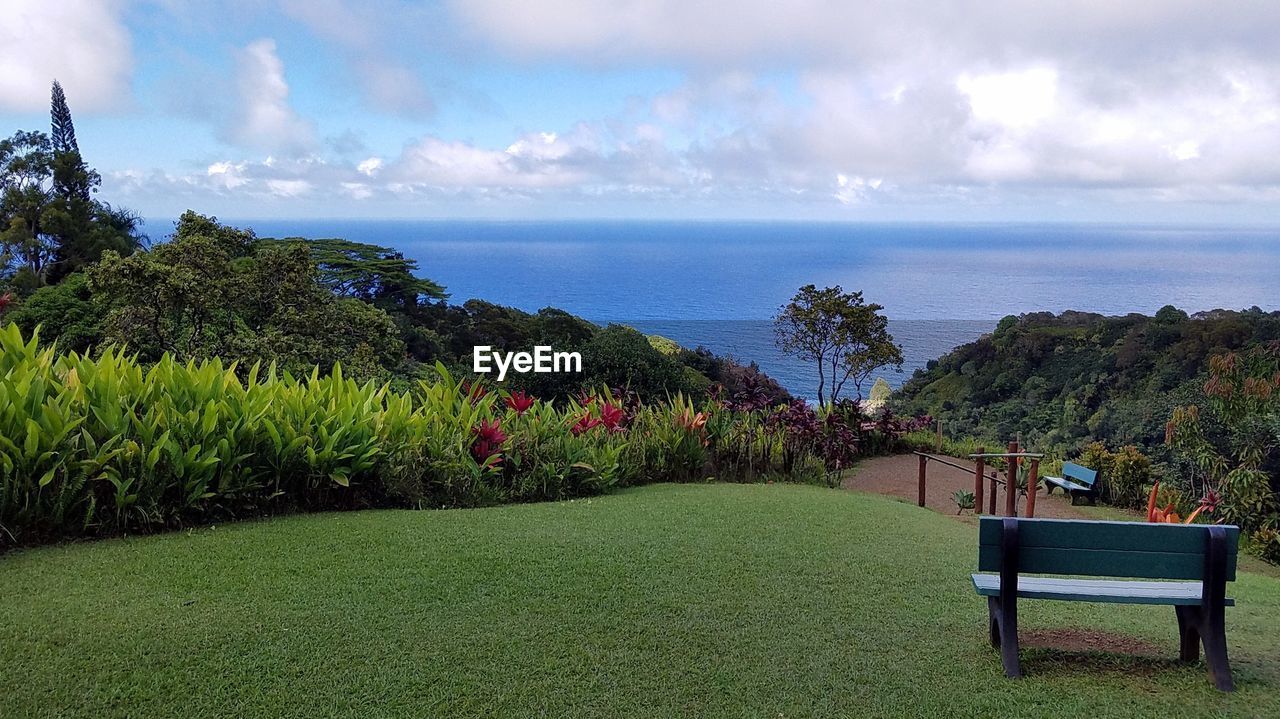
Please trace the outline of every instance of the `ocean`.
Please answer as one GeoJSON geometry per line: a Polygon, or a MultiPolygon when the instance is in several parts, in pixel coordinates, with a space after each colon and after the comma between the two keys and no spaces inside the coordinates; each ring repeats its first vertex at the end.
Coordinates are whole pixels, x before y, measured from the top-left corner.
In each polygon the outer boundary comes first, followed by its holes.
{"type": "MultiPolygon", "coordinates": [[[[1280,229],[1056,224],[991,224],[987,225],[630,221],[394,221],[390,220],[232,220],[265,236],[339,237],[393,247],[419,262],[422,274],[446,286],[454,302],[480,298],[530,311],[553,305],[597,322],[618,322],[758,364],[795,394],[812,397],[817,374],[806,364],[783,355],[774,346],[770,317],[804,284],[864,291],[866,301],[882,304],[906,358],[903,373],[884,373],[894,387],[925,363],[989,331],[1006,314],[1073,309],[1113,314],[1150,313],[1169,303],[1191,312],[1217,308],[1280,307],[1280,229]]],[[[152,231],[169,223],[151,222],[152,231]]]]}

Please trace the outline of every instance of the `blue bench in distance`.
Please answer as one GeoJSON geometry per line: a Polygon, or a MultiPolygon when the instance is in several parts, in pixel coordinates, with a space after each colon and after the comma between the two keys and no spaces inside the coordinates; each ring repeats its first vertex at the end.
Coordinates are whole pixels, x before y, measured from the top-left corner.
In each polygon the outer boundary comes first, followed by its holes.
{"type": "Polygon", "coordinates": [[[1083,497],[1088,500],[1090,504],[1095,504],[1098,493],[1097,481],[1098,472],[1083,466],[1069,462],[1064,462],[1062,472],[1065,477],[1058,477],[1046,476],[1042,478],[1046,484],[1046,495],[1051,494],[1055,486],[1070,496],[1073,505],[1077,504],[1077,498],[1083,497]]]}
{"type": "Polygon", "coordinates": [[[1018,598],[1174,606],[1179,628],[1181,661],[1197,661],[1202,643],[1213,684],[1221,691],[1234,690],[1225,640],[1224,608],[1235,603],[1225,595],[1227,582],[1235,580],[1239,531],[1236,526],[987,517],[980,518],[978,572],[971,576],[977,594],[988,597],[990,643],[1001,650],[1003,667],[1008,677],[1021,677],[1017,628],[1018,598]],[[1026,574],[1073,575],[1069,578],[1030,577],[1026,574]],[[1123,581],[1114,577],[1153,579],[1167,581],[1123,581]],[[1110,577],[1106,579],[1085,579],[1079,577],[1110,577]]]}

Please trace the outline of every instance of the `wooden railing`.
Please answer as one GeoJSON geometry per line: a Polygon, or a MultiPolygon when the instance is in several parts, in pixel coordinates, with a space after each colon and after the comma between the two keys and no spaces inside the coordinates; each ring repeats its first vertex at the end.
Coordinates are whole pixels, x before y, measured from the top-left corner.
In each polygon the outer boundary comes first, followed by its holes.
{"type": "Polygon", "coordinates": [[[996,515],[998,489],[1002,484],[1005,488],[1004,516],[1017,516],[1017,476],[1020,464],[1024,459],[1029,461],[1027,489],[1026,517],[1034,517],[1036,490],[1038,483],[1040,462],[1044,455],[1040,453],[1020,452],[1017,440],[1008,444],[1008,451],[1001,453],[987,453],[983,447],[979,447],[977,452],[968,456],[975,461],[972,469],[942,456],[916,451],[915,455],[919,458],[918,483],[918,506],[924,507],[927,482],[927,467],[929,462],[934,462],[969,473],[974,473],[974,514],[982,514],[985,499],[988,514],[996,515]],[[1006,459],[1007,466],[1005,479],[1001,480],[998,472],[986,473],[986,460],[990,458],[1006,459]],[[990,492],[988,496],[984,480],[988,481],[990,492]]]}

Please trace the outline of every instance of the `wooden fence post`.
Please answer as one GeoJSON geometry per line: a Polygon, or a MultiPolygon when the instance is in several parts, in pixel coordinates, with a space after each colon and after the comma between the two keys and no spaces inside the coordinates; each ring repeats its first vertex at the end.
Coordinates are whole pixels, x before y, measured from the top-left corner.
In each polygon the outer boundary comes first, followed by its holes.
{"type": "Polygon", "coordinates": [[[1040,458],[1031,458],[1027,482],[1028,496],[1026,508],[1026,517],[1030,518],[1034,518],[1035,503],[1036,497],[1036,490],[1038,486],[1038,475],[1040,458]]]}
{"type": "Polygon", "coordinates": [[[974,497],[975,495],[974,512],[977,516],[983,514],[984,500],[984,486],[983,482],[985,471],[985,458],[980,456],[986,452],[984,447],[977,447],[977,453],[975,474],[974,497]]]}
{"type": "Polygon", "coordinates": [[[927,457],[922,454],[918,456],[919,462],[918,485],[918,507],[925,507],[926,480],[927,457]]]}
{"type": "MultiPolygon", "coordinates": [[[[1017,457],[1007,457],[1007,464],[1005,517],[1017,517],[1017,512],[1016,502],[1017,498],[1017,473],[1019,462],[1017,457]]],[[[1017,441],[1011,441],[1008,446],[1008,454],[1016,454],[1019,450],[1019,445],[1017,441]]]]}
{"type": "Polygon", "coordinates": [[[998,492],[997,478],[998,473],[994,468],[992,474],[988,476],[989,478],[988,514],[993,516],[997,515],[996,509],[998,492]]]}

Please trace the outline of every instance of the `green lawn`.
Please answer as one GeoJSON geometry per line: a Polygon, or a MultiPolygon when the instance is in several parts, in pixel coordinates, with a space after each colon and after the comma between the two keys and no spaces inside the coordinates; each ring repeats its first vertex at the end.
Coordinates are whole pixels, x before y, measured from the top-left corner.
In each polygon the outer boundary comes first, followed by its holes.
{"type": "Polygon", "coordinates": [[[914,506],[855,493],[785,485],[658,485],[591,500],[458,511],[385,511],[301,516],[157,536],[32,550],[0,558],[0,716],[507,716],[638,717],[683,716],[782,717],[823,716],[1280,716],[1280,580],[1246,572],[1231,589],[1240,605],[1228,611],[1228,630],[1238,692],[1224,696],[1213,691],[1202,666],[1177,665],[1174,612],[1169,608],[1035,602],[1022,604],[1023,628],[1076,627],[1128,635],[1154,643],[1163,659],[1024,649],[1025,680],[1005,680],[985,634],[985,602],[972,593],[968,578],[977,552],[974,526],[914,506]]]}

